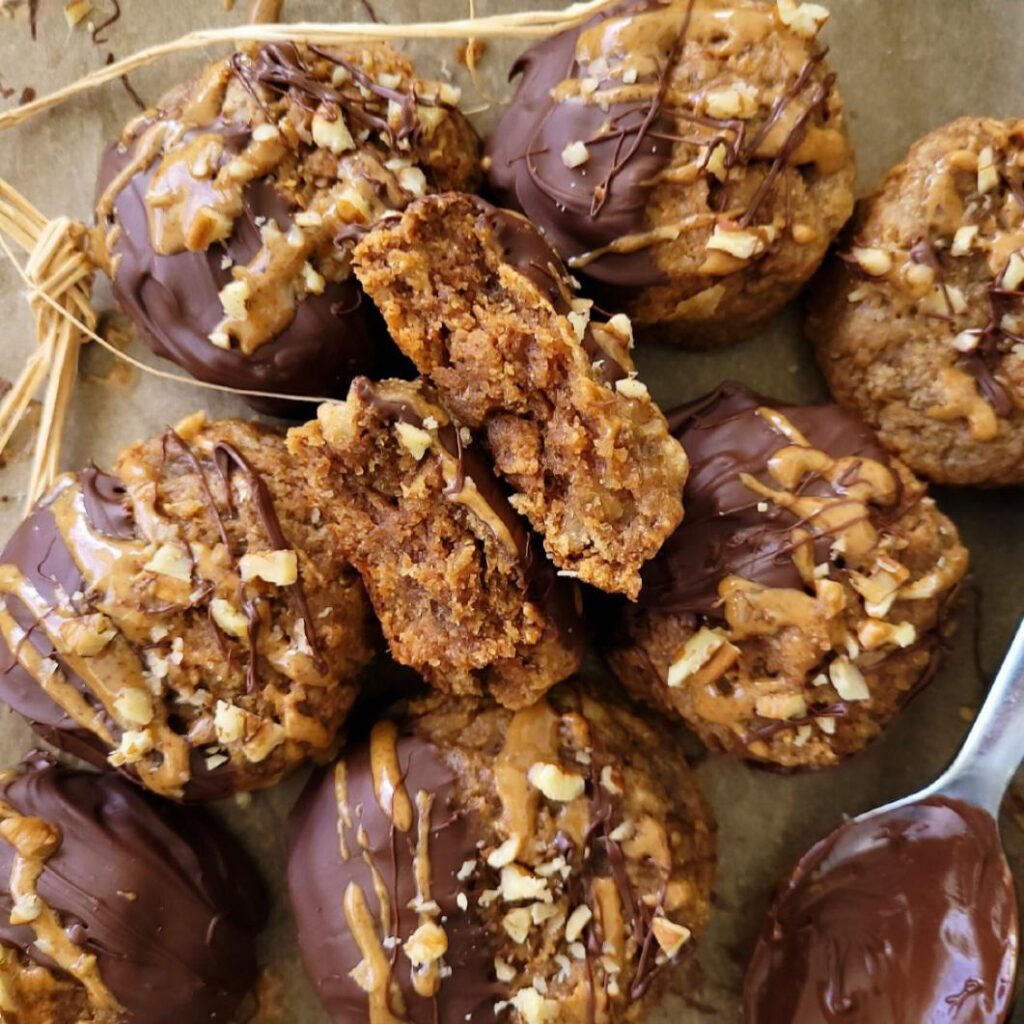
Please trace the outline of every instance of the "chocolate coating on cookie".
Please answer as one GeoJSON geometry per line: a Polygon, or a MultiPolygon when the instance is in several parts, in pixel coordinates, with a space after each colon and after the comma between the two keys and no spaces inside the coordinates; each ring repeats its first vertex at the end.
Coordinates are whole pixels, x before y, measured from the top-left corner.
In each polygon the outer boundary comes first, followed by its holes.
{"type": "MultiPolygon", "coordinates": [[[[889,458],[868,426],[858,416],[835,405],[807,406],[779,406],[739,385],[725,384],[709,396],[669,413],[670,428],[683,445],[692,463],[685,491],[686,520],[644,570],[640,603],[649,607],[721,618],[724,612],[717,586],[724,576],[736,575],[769,587],[800,587],[804,584],[794,562],[792,528],[800,517],[783,509],[766,510],[740,477],[745,473],[767,481],[769,460],[783,446],[785,438],[758,410],[768,405],[776,409],[820,450],[835,458],[871,459],[887,466],[889,458]]],[[[800,490],[802,496],[835,496],[833,485],[825,478],[812,476],[800,490]]],[[[814,534],[814,565],[828,562],[832,536],[826,532],[814,534]]]]}
{"type": "Polygon", "coordinates": [[[488,700],[437,696],[389,713],[375,724],[368,740],[346,751],[337,765],[312,781],[294,813],[288,880],[306,966],[333,1020],[374,1024],[393,1018],[418,1023],[489,1019],[496,1013],[513,1024],[558,1020],[570,1024],[608,1024],[645,1019],[706,918],[714,852],[714,824],[681,758],[654,763],[635,754],[669,739],[632,707],[600,697],[587,684],[567,684],[514,714],[488,700]]]}
{"type": "Polygon", "coordinates": [[[308,756],[330,756],[337,731],[356,695],[355,676],[372,654],[373,636],[363,590],[321,525],[308,522],[301,473],[289,464],[280,434],[233,420],[208,424],[199,416],[154,440],[123,451],[116,475],[90,468],[78,475],[64,475],[13,535],[0,558],[0,696],[49,741],[99,766],[114,765],[165,797],[206,801],[275,783],[308,756]]]}
{"type": "Polygon", "coordinates": [[[807,852],[784,884],[748,968],[744,993],[744,1020],[750,1024],[842,1024],[853,1022],[954,1020],[966,1024],[996,1024],[1007,1019],[1013,999],[1019,924],[1015,885],[1002,849],[997,825],[988,813],[965,802],[937,797],[847,823],[807,852]]]}
{"type": "Polygon", "coordinates": [[[237,842],[201,812],[156,802],[116,775],[72,771],[40,758],[0,777],[0,975],[15,1020],[39,1024],[210,1024],[230,1019],[257,977],[254,935],[265,922],[269,905],[261,879],[237,842]]]}
{"type": "MultiPolygon", "coordinates": [[[[322,396],[341,395],[355,374],[397,371],[403,364],[350,271],[347,256],[355,238],[380,216],[437,187],[472,187],[477,173],[475,134],[452,104],[458,93],[450,87],[417,81],[407,60],[383,45],[349,51],[273,43],[216,63],[128,126],[121,140],[106,152],[100,174],[97,207],[101,253],[111,273],[117,298],[156,353],[182,365],[197,378],[241,389],[322,396]]],[[[302,407],[282,400],[254,398],[252,404],[264,411],[295,415],[302,407]]]]}
{"type": "Polygon", "coordinates": [[[675,435],[690,455],[692,467],[684,495],[688,517],[647,568],[638,606],[620,609],[608,656],[617,675],[634,695],[684,719],[710,747],[789,768],[826,766],[860,749],[877,736],[910,697],[934,676],[968,557],[952,523],[938,511],[920,481],[881,448],[871,431],[853,414],[836,406],[789,406],[758,396],[740,385],[726,384],[709,396],[668,414],[675,435]]]}
{"type": "Polygon", "coordinates": [[[610,294],[640,324],[671,327],[670,338],[691,343],[725,340],[748,331],[782,305],[813,272],[851,209],[853,168],[834,81],[814,40],[821,18],[796,13],[793,3],[768,4],[736,0],[626,0],[604,9],[585,22],[533,46],[512,66],[519,88],[487,142],[488,182],[501,203],[521,210],[542,229],[573,272],[590,281],[600,302],[608,306],[610,294]]]}

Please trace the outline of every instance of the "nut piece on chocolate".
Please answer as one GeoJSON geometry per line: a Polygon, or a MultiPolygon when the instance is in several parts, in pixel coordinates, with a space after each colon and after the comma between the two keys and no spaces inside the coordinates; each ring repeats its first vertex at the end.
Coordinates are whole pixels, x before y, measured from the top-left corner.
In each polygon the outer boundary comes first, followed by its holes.
{"type": "Polygon", "coordinates": [[[289,447],[309,475],[313,499],[346,558],[360,572],[395,659],[417,670],[434,687],[461,694],[489,691],[504,705],[517,708],[529,703],[578,669],[583,657],[583,632],[575,584],[558,578],[537,540],[513,508],[470,430],[453,420],[423,382],[386,381],[375,385],[360,377],[353,384],[346,402],[324,404],[315,421],[289,432],[289,447]]]}
{"type": "MultiPolygon", "coordinates": [[[[399,358],[351,274],[350,254],[354,238],[381,216],[434,189],[474,188],[479,175],[478,138],[457,109],[458,89],[418,79],[408,59],[382,43],[335,49],[277,43],[241,51],[212,65],[131,123],[105,156],[99,179],[97,250],[113,279],[115,294],[153,350],[203,380],[244,389],[321,396],[341,396],[356,373],[383,373],[399,358]]],[[[262,399],[251,403],[264,411],[296,416],[303,412],[300,403],[262,399]]]]}
{"type": "Polygon", "coordinates": [[[231,1019],[257,977],[255,934],[265,923],[269,904],[260,877],[237,842],[201,811],[154,800],[113,773],[98,774],[65,769],[38,755],[15,771],[0,773],[0,1012],[14,1024],[204,1024],[231,1019]]]}
{"type": "Polygon", "coordinates": [[[640,606],[623,608],[609,656],[613,669],[633,695],[684,719],[710,748],[790,768],[829,766],[869,744],[934,672],[969,558],[952,523],[937,510],[924,485],[901,463],[887,455],[863,420],[837,406],[785,406],[728,383],[706,398],[669,414],[673,429],[690,454],[694,466],[686,490],[687,520],[647,568],[640,606]]]}
{"type": "Polygon", "coordinates": [[[788,301],[815,270],[852,209],[854,166],[839,94],[815,35],[828,14],[820,5],[788,0],[627,0],[526,51],[512,68],[521,77],[518,90],[487,142],[489,186],[503,205],[520,209],[543,230],[574,273],[582,276],[602,306],[614,295],[640,328],[657,327],[651,336],[692,345],[732,341],[752,331],[788,301]]]}
{"type": "Polygon", "coordinates": [[[544,538],[545,549],[558,567],[601,589],[637,596],[642,563],[653,556],[682,519],[680,497],[688,466],[685,454],[668,432],[665,419],[633,371],[631,322],[619,314],[604,324],[590,319],[591,302],[574,298],[571,280],[545,238],[521,216],[497,209],[474,197],[450,194],[417,201],[396,221],[383,223],[359,244],[354,255],[357,276],[382,313],[396,342],[437,389],[444,404],[466,425],[482,430],[497,472],[513,486],[512,503],[544,538]]]}
{"type": "Polygon", "coordinates": [[[162,796],[203,801],[274,784],[309,757],[327,759],[335,749],[336,735],[357,692],[356,675],[372,655],[372,617],[361,584],[313,507],[301,468],[290,459],[280,434],[231,419],[207,423],[199,413],[162,436],[123,450],[112,476],[93,468],[63,476],[12,537],[0,557],[0,698],[26,718],[45,739],[100,766],[115,766],[162,796]]]}
{"type": "Polygon", "coordinates": [[[436,695],[376,723],[368,740],[349,748],[337,764],[312,780],[294,813],[288,880],[305,965],[332,1020],[359,1024],[398,1019],[413,1024],[499,1020],[512,1024],[641,1024],[672,981],[708,917],[715,852],[715,822],[682,758],[658,756],[675,750],[675,740],[659,723],[585,683],[560,685],[539,702],[514,713],[486,700],[436,695]]]}
{"type": "Polygon", "coordinates": [[[881,442],[915,471],[941,484],[1012,485],[1024,483],[1024,120],[965,117],[934,131],[913,144],[905,160],[890,171],[874,194],[861,201],[845,240],[844,251],[832,258],[812,295],[807,330],[816,344],[819,362],[835,398],[859,412],[877,429],[881,442]]]}

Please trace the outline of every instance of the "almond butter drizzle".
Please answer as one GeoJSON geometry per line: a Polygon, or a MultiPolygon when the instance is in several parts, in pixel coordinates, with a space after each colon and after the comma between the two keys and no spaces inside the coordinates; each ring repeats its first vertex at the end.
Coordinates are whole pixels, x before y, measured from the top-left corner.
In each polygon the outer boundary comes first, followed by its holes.
{"type": "MultiPolygon", "coordinates": [[[[124,1010],[103,982],[95,956],[70,941],[58,913],[42,901],[36,888],[47,861],[60,847],[61,839],[59,828],[38,818],[24,816],[6,802],[0,801],[0,835],[15,851],[9,878],[9,891],[14,904],[10,923],[28,925],[36,935],[35,946],[85,989],[90,1006],[97,1014],[119,1014],[124,1010]]],[[[10,772],[3,776],[10,779],[10,772]]]]}
{"type": "Polygon", "coordinates": [[[553,762],[558,760],[559,719],[547,701],[542,699],[530,707],[516,712],[509,724],[504,745],[495,763],[495,777],[497,792],[502,806],[501,829],[507,836],[517,836],[524,846],[533,840],[536,828],[536,819],[541,793],[528,782],[528,771],[536,762],[553,762]]]}
{"type": "Polygon", "coordinates": [[[408,833],[413,823],[413,811],[410,799],[403,782],[397,754],[398,727],[393,720],[384,719],[374,724],[371,732],[370,745],[371,767],[375,797],[382,811],[399,831],[408,833]]]}
{"type": "Polygon", "coordinates": [[[338,817],[337,828],[339,840],[339,851],[343,862],[347,862],[351,856],[344,830],[353,828],[353,822],[348,800],[347,764],[343,759],[339,759],[334,768],[334,777],[335,795],[338,811],[338,817]]]}
{"type": "Polygon", "coordinates": [[[370,1024],[403,1024],[402,1018],[394,1015],[391,1009],[392,999],[397,1007],[401,1003],[401,992],[391,976],[391,966],[377,932],[373,916],[368,908],[363,890],[352,881],[346,888],[343,904],[346,923],[361,952],[363,959],[351,974],[368,995],[370,1024]]]}

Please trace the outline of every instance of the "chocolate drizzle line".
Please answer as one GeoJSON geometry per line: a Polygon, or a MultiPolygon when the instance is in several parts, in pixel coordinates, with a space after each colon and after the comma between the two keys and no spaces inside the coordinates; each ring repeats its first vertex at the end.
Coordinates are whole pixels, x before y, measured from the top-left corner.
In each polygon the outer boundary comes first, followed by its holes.
{"type": "MultiPolygon", "coordinates": [[[[291,547],[285,538],[268,488],[262,476],[235,447],[221,440],[213,447],[213,458],[214,464],[224,483],[229,512],[236,514],[230,480],[232,469],[242,472],[248,482],[259,518],[273,548],[279,550],[291,547]]],[[[306,638],[313,653],[313,661],[319,672],[327,672],[327,665],[319,648],[313,619],[302,582],[300,565],[295,584],[289,588],[305,627],[306,638]]],[[[250,671],[253,671],[252,660],[256,657],[255,638],[257,626],[256,601],[246,602],[245,610],[249,620],[250,642],[250,671]]]]}

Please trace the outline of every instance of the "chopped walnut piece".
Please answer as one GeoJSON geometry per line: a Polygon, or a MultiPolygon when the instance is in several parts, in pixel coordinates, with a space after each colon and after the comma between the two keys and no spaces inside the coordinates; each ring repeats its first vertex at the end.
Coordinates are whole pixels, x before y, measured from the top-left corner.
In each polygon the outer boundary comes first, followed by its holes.
{"type": "Polygon", "coordinates": [[[528,772],[528,781],[548,799],[558,802],[569,802],[583,795],[585,788],[585,780],[581,775],[565,772],[557,765],[544,762],[537,762],[531,766],[528,772]]]}

